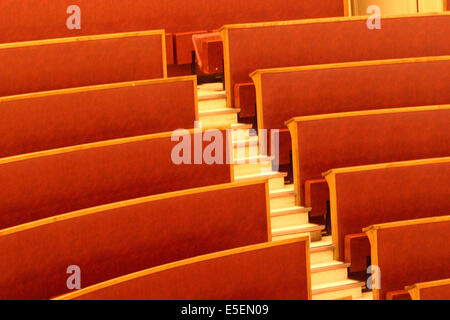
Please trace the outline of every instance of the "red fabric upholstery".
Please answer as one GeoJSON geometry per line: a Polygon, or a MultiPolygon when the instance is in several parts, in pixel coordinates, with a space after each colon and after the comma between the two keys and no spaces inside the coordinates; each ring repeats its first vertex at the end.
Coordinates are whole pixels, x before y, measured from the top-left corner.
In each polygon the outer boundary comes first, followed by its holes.
{"type": "Polygon", "coordinates": [[[450,90],[447,90],[450,82],[450,56],[438,61],[419,61],[408,63],[399,63],[395,60],[387,64],[376,62],[370,65],[358,64],[351,66],[344,64],[338,67],[318,68],[310,70],[292,71],[282,71],[275,73],[261,73],[262,95],[262,114],[257,115],[263,119],[264,129],[280,129],[285,127],[284,122],[292,117],[375,109],[446,104],[450,104],[450,90]]]}
{"type": "MultiPolygon", "coordinates": [[[[126,139],[120,141],[106,142],[74,147],[69,150],[56,150],[43,154],[6,158],[0,161],[0,229],[88,207],[156,194],[197,187],[230,182],[231,177],[230,165],[215,164],[211,165],[198,165],[192,164],[176,165],[171,158],[172,149],[179,143],[171,140],[171,133],[164,135],[158,135],[126,139]]],[[[203,149],[211,143],[203,142],[203,149]]]]}
{"type": "MultiPolygon", "coordinates": [[[[69,0],[48,1],[30,0],[22,4],[14,0],[2,0],[0,4],[0,43],[89,35],[120,32],[129,32],[143,30],[164,29],[169,33],[176,33],[193,32],[199,30],[215,30],[226,24],[281,20],[340,16],[344,15],[343,0],[323,0],[319,3],[306,0],[287,0],[282,3],[278,1],[240,0],[216,0],[212,1],[192,0],[187,4],[181,0],[162,1],[158,0],[139,1],[131,0],[121,0],[113,5],[107,0],[79,0],[75,3],[80,7],[81,13],[81,29],[69,30],[65,22],[70,15],[66,14],[67,8],[74,3],[69,0]]],[[[177,56],[183,61],[192,52],[192,44],[181,48],[174,48],[177,56]]],[[[167,51],[169,55],[174,55],[170,51],[171,47],[167,45],[167,51]]]]}
{"type": "Polygon", "coordinates": [[[408,225],[387,227],[382,229],[376,230],[377,238],[377,246],[378,266],[381,272],[380,283],[381,289],[375,291],[378,296],[380,300],[386,299],[386,294],[392,291],[401,290],[412,283],[426,282],[434,280],[437,278],[446,278],[450,277],[450,250],[448,250],[448,237],[450,230],[450,222],[447,218],[445,221],[422,223],[417,223],[408,225]]]}
{"type": "Polygon", "coordinates": [[[99,285],[97,289],[83,294],[81,291],[75,299],[83,300],[87,299],[100,300],[118,299],[179,300],[196,300],[200,299],[221,300],[308,300],[308,275],[307,270],[310,266],[307,260],[309,240],[271,243],[243,250],[234,250],[230,253],[222,253],[181,262],[174,266],[167,266],[145,271],[126,281],[105,283],[99,285]]]}
{"type": "Polygon", "coordinates": [[[81,268],[81,283],[83,288],[104,281],[133,272],[200,255],[269,241],[266,202],[265,183],[260,182],[237,187],[229,185],[204,192],[197,191],[163,198],[153,197],[134,201],[129,204],[120,203],[74,213],[69,218],[50,221],[21,229],[5,235],[0,235],[0,299],[46,299],[69,292],[65,283],[69,276],[66,272],[67,266],[76,265],[81,268]]]}
{"type": "Polygon", "coordinates": [[[386,294],[386,300],[411,300],[411,298],[409,294],[406,290],[398,290],[394,291],[388,292],[386,294]]]}
{"type": "Polygon", "coordinates": [[[253,83],[241,83],[235,85],[234,89],[235,103],[235,108],[241,108],[240,117],[245,118],[252,117],[255,115],[256,101],[255,89],[253,83]]]}
{"type": "Polygon", "coordinates": [[[312,208],[309,216],[316,217],[325,216],[327,213],[327,203],[320,200],[328,199],[329,195],[329,191],[328,186],[325,179],[317,179],[315,180],[310,180],[305,182],[305,206],[312,208]]]}
{"type": "Polygon", "coordinates": [[[5,96],[26,93],[110,83],[151,79],[164,77],[166,67],[163,63],[161,34],[153,34],[125,37],[120,37],[102,40],[86,40],[82,41],[74,39],[69,42],[56,40],[48,44],[16,47],[0,46],[0,96],[5,96]]]}
{"type": "MultiPolygon", "coordinates": [[[[340,258],[347,256],[346,247],[344,243],[345,236],[361,232],[363,228],[376,224],[384,223],[402,220],[416,219],[447,214],[450,210],[450,190],[447,185],[450,180],[450,160],[445,162],[395,167],[373,170],[361,168],[350,172],[335,173],[335,182],[336,202],[331,204],[337,210],[337,221],[333,221],[336,227],[339,246],[340,258]]],[[[361,248],[353,247],[350,256],[357,260],[362,261],[370,255],[368,239],[361,248]]],[[[447,143],[447,155],[450,155],[450,148],[447,143]]],[[[355,271],[361,271],[366,269],[361,269],[355,271]]],[[[450,119],[446,120],[450,123],[450,119]]]]}
{"type": "MultiPolygon", "coordinates": [[[[448,35],[450,31],[450,14],[445,15],[419,16],[415,15],[407,18],[383,18],[383,28],[375,31],[367,28],[366,19],[356,20],[346,20],[322,23],[317,22],[281,25],[271,27],[233,28],[228,30],[229,44],[229,63],[230,67],[228,80],[230,91],[236,84],[250,82],[249,74],[258,69],[357,61],[398,58],[433,56],[450,54],[450,41],[448,35]]],[[[233,92],[230,92],[230,100],[234,101],[233,92]]]]}
{"type": "Polygon", "coordinates": [[[443,286],[439,286],[424,288],[420,289],[420,300],[450,300],[450,285],[441,285],[443,286]]]}
{"type": "Polygon", "coordinates": [[[200,34],[193,34],[192,39],[196,55],[197,63],[202,72],[206,74],[218,74],[223,73],[223,46],[221,38],[220,33],[216,32],[200,34]]]}
{"type": "MultiPolygon", "coordinates": [[[[298,159],[298,167],[294,167],[294,178],[297,189],[300,193],[301,204],[305,205],[305,182],[309,180],[320,179],[323,172],[335,168],[340,168],[359,165],[410,160],[425,158],[441,157],[450,155],[449,143],[450,137],[449,125],[450,121],[450,108],[441,106],[438,110],[434,109],[425,111],[421,108],[406,112],[400,108],[395,112],[387,113],[382,110],[377,114],[367,114],[367,112],[359,112],[352,116],[339,116],[323,119],[319,116],[309,120],[300,118],[298,122],[293,122],[289,125],[297,128],[298,134],[295,140],[298,145],[298,152],[292,155],[298,159]]],[[[328,200],[322,198],[321,202],[328,200]]]]}
{"type": "Polygon", "coordinates": [[[175,53],[174,53],[177,64],[187,64],[192,63],[192,53],[194,50],[193,42],[192,39],[193,35],[207,33],[206,29],[200,31],[188,32],[176,33],[174,34],[175,44],[175,53]]]}
{"type": "Polygon", "coordinates": [[[173,64],[175,63],[174,50],[174,38],[172,34],[167,34],[166,32],[166,40],[165,38],[166,44],[166,50],[167,64],[173,64]]]}
{"type": "Polygon", "coordinates": [[[346,263],[350,263],[351,265],[349,269],[350,272],[355,272],[366,271],[368,267],[367,262],[367,257],[370,256],[370,244],[367,237],[365,233],[358,233],[356,234],[351,234],[345,235],[344,240],[344,248],[345,246],[344,255],[345,253],[344,259],[346,263]]]}
{"type": "Polygon", "coordinates": [[[106,87],[102,86],[76,89],[76,91],[61,90],[45,95],[37,94],[11,98],[0,98],[0,158],[25,153],[111,139],[135,136],[193,127],[196,105],[194,92],[196,88],[194,78],[183,78],[118,84],[106,87]]]}

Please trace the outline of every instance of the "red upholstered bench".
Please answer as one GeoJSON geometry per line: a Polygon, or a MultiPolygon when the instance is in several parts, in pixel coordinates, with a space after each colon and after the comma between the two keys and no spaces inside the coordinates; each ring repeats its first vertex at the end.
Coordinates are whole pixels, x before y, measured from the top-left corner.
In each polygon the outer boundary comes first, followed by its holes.
{"type": "Polygon", "coordinates": [[[47,299],[70,292],[65,282],[69,276],[66,271],[69,266],[75,265],[81,268],[81,288],[145,269],[201,255],[234,248],[271,241],[270,222],[270,210],[267,205],[268,190],[267,181],[256,182],[219,185],[169,193],[100,206],[49,218],[9,229],[0,232],[0,251],[3,257],[0,261],[0,299],[47,299]]]}
{"type": "Polygon", "coordinates": [[[450,180],[450,157],[418,160],[351,167],[330,170],[326,175],[330,191],[331,213],[333,228],[333,240],[337,247],[337,257],[351,264],[351,272],[365,271],[367,267],[367,258],[370,254],[370,247],[368,239],[364,233],[360,233],[362,229],[370,225],[408,219],[427,218],[425,217],[444,215],[450,212],[450,190],[447,185],[450,180]]]}
{"type": "Polygon", "coordinates": [[[169,265],[165,265],[107,281],[57,298],[57,300],[109,300],[113,299],[148,300],[197,300],[201,299],[216,300],[306,300],[311,299],[311,286],[309,276],[309,237],[302,237],[297,239],[260,244],[211,254],[177,262],[169,265]]]}
{"type": "Polygon", "coordinates": [[[252,74],[257,88],[257,106],[258,128],[270,130],[281,129],[280,142],[280,158],[288,160],[290,148],[284,148],[285,144],[281,140],[288,139],[285,129],[284,122],[292,117],[365,110],[404,107],[446,104],[450,103],[450,92],[447,88],[450,81],[450,56],[423,58],[386,60],[298,67],[281,68],[260,70],[252,74]]]}
{"type": "MultiPolygon", "coordinates": [[[[446,12],[441,14],[415,15],[399,17],[383,17],[383,26],[381,30],[374,31],[367,28],[367,17],[314,19],[308,20],[269,22],[271,23],[253,23],[225,26],[221,30],[224,41],[225,74],[226,88],[228,95],[228,106],[233,107],[236,102],[236,97],[233,91],[236,85],[249,82],[251,73],[259,69],[312,65],[332,63],[431,56],[450,55],[450,41],[448,35],[450,31],[450,13],[446,12]]],[[[253,105],[256,101],[248,101],[244,104],[250,107],[249,113],[254,113],[253,105]]],[[[289,97],[289,91],[283,90],[278,94],[285,94],[289,97]]]]}
{"type": "Polygon", "coordinates": [[[414,284],[416,285],[406,287],[405,290],[407,290],[411,296],[413,300],[450,300],[450,279],[443,279],[441,280],[437,280],[428,282],[420,283],[414,284]]]}
{"type": "MultiPolygon", "coordinates": [[[[334,168],[380,163],[449,156],[450,131],[447,130],[450,119],[450,106],[446,106],[438,106],[374,110],[302,117],[292,119],[287,124],[292,136],[293,154],[294,183],[298,193],[297,204],[302,206],[306,205],[305,188],[307,182],[322,178],[322,173],[334,168]]],[[[314,200],[323,203],[331,199],[327,197],[314,200]]]]}
{"type": "Polygon", "coordinates": [[[197,82],[195,76],[187,76],[180,78],[149,80],[67,89],[5,97],[0,97],[0,158],[26,153],[112,139],[136,136],[161,132],[167,132],[181,128],[192,128],[195,120],[198,120],[198,107],[196,101],[197,82]]]}
{"type": "MultiPolygon", "coordinates": [[[[157,29],[164,29],[167,34],[166,50],[170,76],[190,74],[193,48],[192,39],[193,34],[215,30],[226,24],[298,19],[344,16],[349,13],[343,0],[323,0],[319,1],[301,0],[286,0],[281,3],[276,0],[245,0],[217,0],[206,2],[202,0],[191,0],[187,3],[183,0],[172,0],[168,1],[154,0],[139,1],[133,0],[120,0],[111,7],[110,0],[78,0],[76,4],[80,11],[81,24],[79,29],[68,28],[66,20],[72,21],[75,13],[66,14],[68,7],[75,4],[67,0],[50,1],[34,0],[27,0],[27,6],[19,6],[15,0],[3,0],[0,12],[0,43],[4,43],[102,34],[120,32],[130,32],[157,29]]],[[[209,58],[222,62],[222,52],[209,58]]]]}
{"type": "Polygon", "coordinates": [[[223,47],[221,38],[220,33],[216,32],[212,32],[214,33],[196,34],[192,35],[192,39],[194,46],[196,57],[197,63],[202,72],[206,74],[219,74],[223,72],[223,47]]]}
{"type": "Polygon", "coordinates": [[[412,283],[432,281],[437,278],[450,278],[450,250],[448,250],[448,237],[450,230],[450,215],[431,218],[401,221],[375,225],[365,229],[371,244],[372,265],[377,266],[379,273],[374,275],[376,285],[373,290],[374,300],[384,300],[388,298],[405,299],[408,292],[404,288],[412,283]]]}
{"type": "MultiPolygon", "coordinates": [[[[177,133],[172,132],[127,138],[99,142],[57,149],[0,159],[0,229],[17,225],[68,212],[119,201],[180,190],[230,182],[232,178],[231,168],[229,164],[188,164],[178,165],[171,156],[178,143],[177,139],[203,140],[190,131],[177,133]]],[[[191,143],[191,155],[195,155],[195,150],[205,150],[211,143],[202,141],[199,149],[196,143],[191,143]]],[[[223,151],[227,149],[230,138],[223,138],[223,151]]],[[[223,163],[228,155],[227,150],[224,154],[223,163]]],[[[221,132],[224,137],[227,133],[221,132]]]]}
{"type": "Polygon", "coordinates": [[[112,34],[27,42],[22,42],[10,44],[0,44],[0,97],[27,93],[112,83],[153,79],[167,77],[167,71],[165,49],[165,36],[164,31],[146,31],[142,32],[112,34]]]}

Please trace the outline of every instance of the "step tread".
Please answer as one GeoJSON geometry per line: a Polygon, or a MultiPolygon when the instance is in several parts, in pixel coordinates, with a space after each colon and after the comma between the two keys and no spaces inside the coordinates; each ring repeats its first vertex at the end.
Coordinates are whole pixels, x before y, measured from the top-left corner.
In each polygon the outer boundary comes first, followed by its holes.
{"type": "Polygon", "coordinates": [[[312,286],[312,295],[316,295],[329,292],[344,290],[360,287],[363,287],[366,283],[355,280],[349,279],[348,279],[340,281],[315,285],[312,286]]]}
{"type": "Polygon", "coordinates": [[[274,198],[290,196],[296,196],[296,192],[293,185],[288,185],[287,187],[277,190],[271,190],[269,194],[270,198],[274,198]]]}
{"type": "Polygon", "coordinates": [[[287,173],[276,172],[272,171],[274,172],[265,173],[261,173],[249,175],[239,176],[234,179],[236,181],[240,181],[255,180],[264,179],[283,178],[287,176],[287,173]]]}
{"type": "Polygon", "coordinates": [[[233,164],[254,164],[271,162],[272,160],[270,157],[261,155],[257,155],[259,156],[246,157],[242,158],[238,158],[233,161],[233,164]],[[254,162],[249,162],[252,161],[254,162]]]}
{"type": "Polygon", "coordinates": [[[272,229],[272,236],[274,237],[288,234],[293,233],[307,233],[316,231],[320,231],[325,229],[325,226],[321,225],[313,224],[308,223],[308,224],[299,225],[272,229]]]}
{"type": "Polygon", "coordinates": [[[325,247],[323,246],[333,245],[332,242],[332,237],[330,236],[324,236],[323,235],[322,240],[314,242],[311,243],[311,249],[314,248],[325,247]]]}
{"type": "Polygon", "coordinates": [[[311,211],[311,208],[306,207],[294,206],[296,207],[291,207],[276,209],[271,210],[271,215],[272,217],[289,215],[294,214],[303,213],[307,213],[311,211]]]}
{"type": "Polygon", "coordinates": [[[243,129],[241,130],[250,129],[252,128],[252,125],[250,124],[240,123],[236,123],[238,124],[232,124],[231,128],[236,130],[243,129]]]}
{"type": "Polygon", "coordinates": [[[198,115],[202,117],[219,115],[230,114],[236,114],[240,112],[240,109],[236,108],[217,108],[219,109],[200,111],[198,115]]]}
{"type": "Polygon", "coordinates": [[[329,262],[321,263],[319,264],[311,265],[311,272],[314,273],[322,272],[327,271],[339,269],[342,269],[350,267],[351,264],[350,263],[346,263],[339,261],[331,261],[329,262]]]}
{"type": "Polygon", "coordinates": [[[334,244],[322,245],[317,246],[314,242],[314,244],[315,245],[310,247],[310,252],[313,253],[328,251],[332,251],[334,250],[336,246],[334,244]]]}
{"type": "Polygon", "coordinates": [[[201,101],[215,100],[224,99],[228,98],[226,92],[222,91],[215,92],[213,91],[199,90],[198,93],[198,99],[199,103],[201,101]]]}

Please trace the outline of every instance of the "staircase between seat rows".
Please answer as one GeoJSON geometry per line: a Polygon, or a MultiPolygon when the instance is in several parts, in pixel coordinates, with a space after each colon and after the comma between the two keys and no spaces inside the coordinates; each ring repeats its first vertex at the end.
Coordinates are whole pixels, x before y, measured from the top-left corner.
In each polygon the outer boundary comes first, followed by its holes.
{"type": "Polygon", "coordinates": [[[269,183],[271,220],[273,241],[295,238],[301,235],[309,234],[311,241],[310,257],[311,267],[312,299],[371,299],[371,293],[363,294],[362,290],[365,283],[348,278],[348,264],[333,259],[333,254],[335,247],[332,243],[330,235],[322,237],[323,226],[309,223],[309,208],[300,207],[295,205],[296,195],[293,185],[285,185],[284,180],[286,173],[272,171],[272,163],[270,158],[259,154],[259,141],[257,136],[250,133],[251,125],[238,123],[238,109],[226,108],[226,94],[223,90],[221,82],[211,84],[205,84],[198,87],[199,117],[203,129],[224,127],[229,125],[233,130],[233,170],[235,181],[246,181],[256,179],[268,179],[269,183]]]}

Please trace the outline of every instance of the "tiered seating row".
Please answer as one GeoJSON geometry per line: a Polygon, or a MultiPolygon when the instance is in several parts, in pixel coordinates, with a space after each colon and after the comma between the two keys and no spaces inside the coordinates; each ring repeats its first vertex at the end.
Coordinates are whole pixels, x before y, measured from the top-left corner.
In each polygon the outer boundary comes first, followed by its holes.
{"type": "Polygon", "coordinates": [[[378,285],[373,289],[374,299],[408,299],[410,294],[403,288],[414,283],[431,281],[437,278],[443,279],[450,277],[450,250],[448,250],[448,235],[450,231],[450,215],[430,218],[397,222],[375,225],[365,229],[371,243],[372,264],[378,267],[381,274],[377,278],[378,285]]]}
{"type": "Polygon", "coordinates": [[[73,3],[67,0],[49,1],[45,3],[38,0],[29,0],[26,5],[19,6],[15,0],[4,0],[0,5],[0,43],[14,42],[90,35],[121,32],[129,32],[158,29],[165,29],[167,36],[168,64],[182,64],[191,63],[193,50],[192,35],[216,30],[224,24],[326,17],[343,16],[345,8],[343,0],[322,0],[320,4],[306,0],[286,0],[281,4],[276,1],[268,1],[248,0],[244,3],[239,0],[216,0],[210,3],[200,0],[192,0],[186,8],[186,2],[179,0],[173,0],[169,2],[151,1],[122,0],[113,6],[106,0],[79,0],[76,4],[80,10],[81,25],[79,29],[68,28],[65,22],[74,12],[66,15],[67,10],[73,3]]]}
{"type": "Polygon", "coordinates": [[[153,79],[166,77],[167,73],[164,31],[145,31],[130,33],[112,34],[27,42],[0,44],[0,96],[5,96],[44,91],[110,83],[153,79]]]}
{"type": "MultiPolygon", "coordinates": [[[[230,165],[224,160],[228,153],[224,152],[223,164],[200,165],[192,164],[177,165],[172,159],[172,151],[178,142],[172,140],[172,132],[105,141],[0,159],[0,206],[1,210],[0,221],[0,229],[85,208],[151,195],[204,186],[232,182],[230,165]]],[[[196,135],[202,133],[178,133],[178,138],[194,141],[196,135]]],[[[223,150],[226,150],[231,139],[223,139],[223,150]]],[[[200,147],[202,152],[210,143],[202,141],[200,147]]],[[[194,158],[196,145],[191,142],[191,154],[194,158]]],[[[226,132],[219,131],[226,138],[226,132]]]]}
{"type": "Polygon", "coordinates": [[[75,265],[81,268],[82,288],[120,276],[180,260],[218,251],[271,241],[270,214],[267,204],[268,194],[267,182],[260,182],[229,184],[164,194],[116,203],[65,214],[0,231],[0,299],[47,299],[69,292],[66,282],[68,276],[66,270],[68,266],[75,265]]]}
{"type": "MultiPolygon", "coordinates": [[[[383,17],[383,28],[375,31],[367,28],[367,17],[337,18],[332,18],[235,25],[224,26],[221,30],[224,46],[224,69],[229,106],[234,106],[237,98],[234,94],[236,86],[250,82],[249,74],[258,69],[298,66],[357,61],[419,57],[446,55],[450,54],[450,42],[447,36],[450,30],[450,13],[424,14],[396,17],[383,17]]],[[[243,102],[241,98],[240,109],[250,108],[247,114],[253,113],[255,101],[249,101],[243,102]]]]}
{"type": "Polygon", "coordinates": [[[182,261],[146,270],[92,286],[57,298],[61,300],[109,300],[113,299],[154,300],[200,300],[204,299],[215,300],[306,300],[311,298],[311,290],[309,270],[309,240],[307,236],[297,239],[256,245],[212,254],[182,261]]]}
{"type": "Polygon", "coordinates": [[[334,242],[337,246],[337,257],[351,263],[351,272],[365,271],[368,266],[366,257],[370,256],[370,245],[364,233],[361,234],[363,228],[374,224],[444,215],[450,212],[450,190],[447,185],[450,180],[450,157],[444,158],[431,159],[336,169],[329,171],[326,176],[330,191],[332,227],[332,231],[334,242]]]}
{"type": "Polygon", "coordinates": [[[197,82],[194,76],[186,77],[150,80],[68,89],[6,97],[0,97],[0,157],[3,157],[105,140],[171,131],[181,128],[193,128],[195,120],[198,120],[197,87],[197,82]]]}

